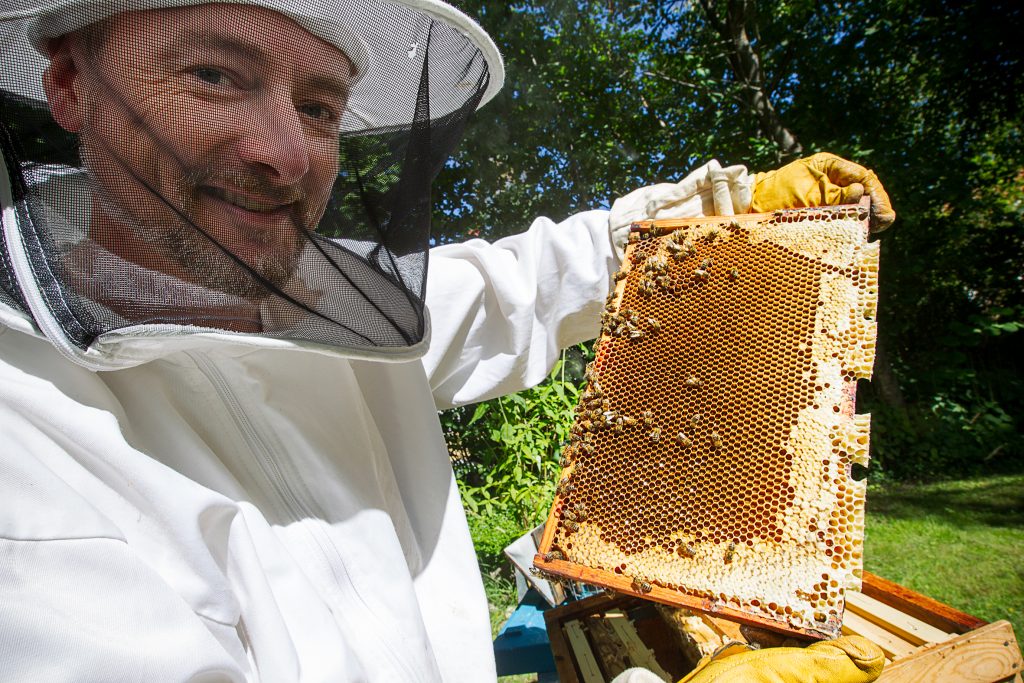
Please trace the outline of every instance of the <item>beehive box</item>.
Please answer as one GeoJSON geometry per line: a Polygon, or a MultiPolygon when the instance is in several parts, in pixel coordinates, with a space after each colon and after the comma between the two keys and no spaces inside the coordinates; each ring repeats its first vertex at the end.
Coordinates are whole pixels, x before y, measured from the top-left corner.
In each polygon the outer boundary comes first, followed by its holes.
{"type": "MultiPolygon", "coordinates": [[[[563,683],[604,683],[631,666],[645,666],[667,681],[675,681],[691,672],[701,658],[731,642],[750,643],[762,647],[807,645],[808,640],[782,637],[740,626],[718,617],[690,616],[683,609],[651,609],[651,604],[632,595],[595,596],[545,612],[545,620],[559,679],[563,683]]],[[[1010,622],[1002,621],[988,623],[865,571],[862,593],[851,592],[848,596],[851,617],[842,632],[859,635],[869,639],[882,649],[886,662],[878,683],[947,683],[951,681],[978,683],[1021,681],[1022,656],[1010,622]]]]}
{"type": "Polygon", "coordinates": [[[854,414],[856,380],[869,377],[874,355],[878,243],[867,243],[867,207],[852,205],[739,216],[636,224],[602,320],[602,332],[563,459],[564,468],[535,564],[542,572],[637,594],[663,603],[725,615],[744,623],[820,637],[835,636],[840,632],[844,591],[860,587],[865,484],[850,477],[852,465],[868,463],[868,416],[854,414]]]}

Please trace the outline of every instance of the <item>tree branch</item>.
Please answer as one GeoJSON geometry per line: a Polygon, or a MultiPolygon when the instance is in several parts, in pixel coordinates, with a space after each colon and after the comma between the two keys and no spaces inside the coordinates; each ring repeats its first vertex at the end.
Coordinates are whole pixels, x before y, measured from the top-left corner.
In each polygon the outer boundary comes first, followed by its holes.
{"type": "Polygon", "coordinates": [[[743,100],[746,107],[757,119],[761,127],[775,142],[780,160],[802,154],[802,146],[792,132],[784,126],[770,98],[769,91],[765,88],[764,77],[759,54],[751,43],[747,31],[747,19],[753,14],[756,18],[755,0],[728,0],[724,21],[718,16],[712,0],[699,0],[709,23],[723,39],[728,40],[732,46],[732,51],[727,58],[737,80],[743,87],[743,100]]]}

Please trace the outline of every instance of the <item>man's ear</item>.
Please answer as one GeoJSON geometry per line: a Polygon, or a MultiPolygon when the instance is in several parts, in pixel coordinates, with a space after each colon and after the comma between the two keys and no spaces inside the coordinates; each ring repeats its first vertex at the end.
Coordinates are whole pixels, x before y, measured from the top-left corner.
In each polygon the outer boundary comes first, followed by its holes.
{"type": "Polygon", "coordinates": [[[84,84],[73,54],[72,41],[67,35],[50,41],[47,47],[50,57],[50,64],[43,74],[42,81],[52,115],[59,125],[69,132],[76,133],[81,129],[84,116],[84,105],[82,89],[84,84]]]}

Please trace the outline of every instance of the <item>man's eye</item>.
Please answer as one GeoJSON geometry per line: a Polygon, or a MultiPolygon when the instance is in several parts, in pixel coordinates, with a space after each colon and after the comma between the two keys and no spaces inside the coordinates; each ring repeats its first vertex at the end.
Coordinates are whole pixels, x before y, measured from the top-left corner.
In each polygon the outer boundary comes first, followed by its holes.
{"type": "Polygon", "coordinates": [[[333,120],[335,116],[334,112],[326,106],[314,103],[308,103],[297,106],[298,111],[303,114],[318,121],[324,122],[333,120]]]}
{"type": "Polygon", "coordinates": [[[212,85],[222,85],[226,80],[226,75],[221,71],[211,67],[201,67],[194,70],[193,73],[199,80],[212,85]]]}

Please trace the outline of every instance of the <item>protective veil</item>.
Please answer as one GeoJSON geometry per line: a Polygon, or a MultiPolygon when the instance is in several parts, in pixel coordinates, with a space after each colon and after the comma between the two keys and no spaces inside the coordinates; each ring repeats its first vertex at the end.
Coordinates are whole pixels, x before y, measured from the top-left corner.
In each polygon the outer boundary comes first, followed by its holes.
{"type": "Polygon", "coordinates": [[[0,301],[28,314],[65,355],[94,368],[119,367],[103,344],[209,332],[245,333],[326,345],[355,357],[411,358],[421,354],[428,329],[424,300],[430,216],[430,184],[460,136],[467,117],[501,87],[502,65],[493,43],[473,21],[443,3],[330,0],[263,0],[253,3],[203,5],[190,0],[131,0],[115,2],[4,0],[0,4],[0,144],[12,193],[4,219],[5,238],[0,244],[0,301]],[[59,38],[77,30],[74,41],[59,38]]]}

